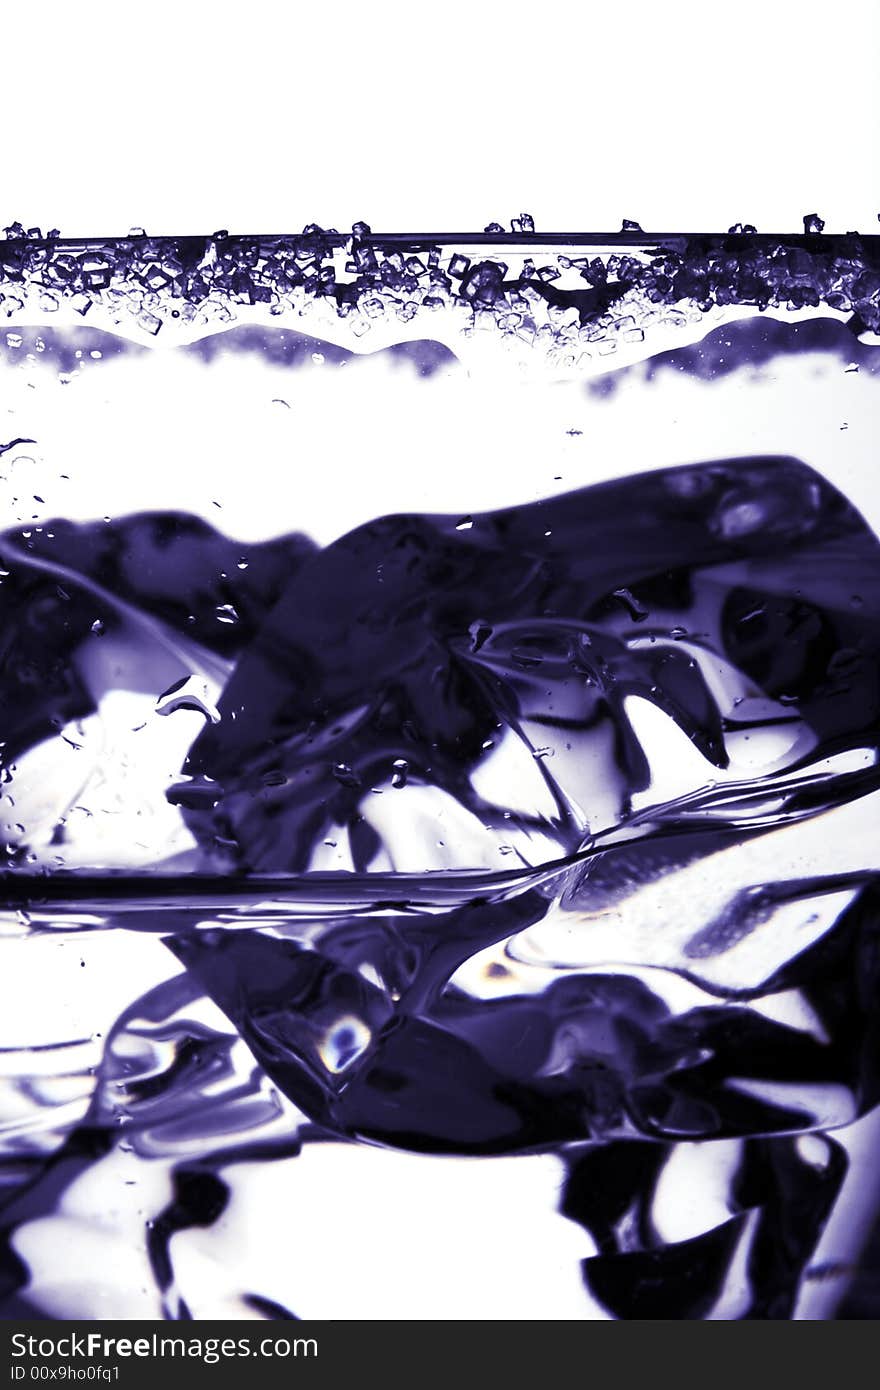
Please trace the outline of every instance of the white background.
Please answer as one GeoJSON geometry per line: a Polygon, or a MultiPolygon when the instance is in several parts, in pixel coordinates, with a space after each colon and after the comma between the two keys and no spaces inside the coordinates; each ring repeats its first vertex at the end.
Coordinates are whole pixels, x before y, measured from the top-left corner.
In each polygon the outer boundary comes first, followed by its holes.
{"type": "Polygon", "coordinates": [[[25,0],[5,6],[0,39],[0,221],[59,227],[66,234],[120,234],[137,224],[154,233],[299,230],[309,220],[343,229],[363,218],[375,229],[468,230],[530,210],[540,229],[616,229],[625,216],[654,231],[694,226],[720,230],[741,219],[769,232],[800,229],[803,214],[818,210],[830,230],[880,231],[880,4],[875,0],[742,0],[724,5],[705,0],[565,0],[528,5],[492,0],[336,0],[330,3],[130,0],[25,0]]]}

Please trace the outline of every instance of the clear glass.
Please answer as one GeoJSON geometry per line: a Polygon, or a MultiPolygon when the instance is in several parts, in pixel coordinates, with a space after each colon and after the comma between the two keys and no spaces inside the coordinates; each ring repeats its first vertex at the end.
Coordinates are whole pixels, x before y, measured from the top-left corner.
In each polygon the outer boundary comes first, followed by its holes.
{"type": "Polygon", "coordinates": [[[3,810],[1,1178],[7,1189],[3,1313],[49,1317],[590,1318],[821,1318],[876,1315],[877,989],[879,491],[873,454],[880,411],[878,239],[805,235],[536,236],[527,218],[511,232],[451,237],[307,231],[296,237],[129,238],[73,243],[12,227],[0,247],[3,368],[0,441],[0,698],[3,810]]]}

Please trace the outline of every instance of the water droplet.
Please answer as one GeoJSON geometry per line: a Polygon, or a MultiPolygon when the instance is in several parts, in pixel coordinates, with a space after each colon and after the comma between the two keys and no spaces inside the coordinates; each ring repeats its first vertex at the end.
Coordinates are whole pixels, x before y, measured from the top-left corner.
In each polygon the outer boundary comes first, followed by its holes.
{"type": "Polygon", "coordinates": [[[474,524],[472,516],[464,516],[456,524],[455,529],[458,531],[463,531],[470,530],[474,524]]]}
{"type": "Polygon", "coordinates": [[[97,636],[103,635],[105,631],[105,623],[100,619],[96,619],[91,625],[90,631],[97,636]]]}
{"type": "Polygon", "coordinates": [[[408,762],[404,759],[396,759],[393,764],[392,781],[393,788],[401,788],[406,787],[409,767],[408,762]]]}
{"type": "Polygon", "coordinates": [[[238,622],[239,616],[235,608],[230,604],[225,604],[217,606],[215,613],[218,621],[228,625],[232,625],[238,622]]]}

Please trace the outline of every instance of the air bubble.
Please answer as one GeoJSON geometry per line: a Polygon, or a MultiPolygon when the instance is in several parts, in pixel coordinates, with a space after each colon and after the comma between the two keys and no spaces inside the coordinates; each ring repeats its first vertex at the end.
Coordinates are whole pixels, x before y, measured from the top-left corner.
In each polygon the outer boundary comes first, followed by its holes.
{"type": "Polygon", "coordinates": [[[262,774],[260,779],[263,785],[267,787],[279,787],[287,784],[288,779],[285,773],[279,769],[272,769],[262,774]]]}
{"type": "Polygon", "coordinates": [[[343,763],[336,763],[332,769],[333,775],[340,784],[353,788],[361,786],[360,778],[350,765],[343,763]]]}
{"type": "Polygon", "coordinates": [[[155,712],[162,716],[167,716],[180,710],[192,711],[201,714],[212,724],[220,724],[221,716],[213,702],[207,681],[193,674],[176,682],[160,695],[155,706],[155,712]]]}
{"type": "Polygon", "coordinates": [[[477,620],[470,624],[468,631],[471,639],[471,644],[470,648],[471,652],[476,653],[492,635],[493,630],[491,626],[482,620],[477,620]]]}
{"type": "Polygon", "coordinates": [[[628,588],[620,588],[613,591],[613,596],[621,602],[634,622],[643,622],[649,615],[649,611],[632,593],[628,588]]]}
{"type": "Polygon", "coordinates": [[[319,1045],[318,1052],[327,1070],[333,1073],[338,1073],[348,1068],[367,1048],[372,1038],[372,1034],[362,1020],[350,1014],[340,1019],[326,1035],[319,1045]]]}
{"type": "Polygon", "coordinates": [[[723,539],[732,539],[751,534],[759,530],[766,523],[767,515],[765,507],[758,500],[749,500],[733,504],[721,510],[718,519],[718,528],[723,539]]]}

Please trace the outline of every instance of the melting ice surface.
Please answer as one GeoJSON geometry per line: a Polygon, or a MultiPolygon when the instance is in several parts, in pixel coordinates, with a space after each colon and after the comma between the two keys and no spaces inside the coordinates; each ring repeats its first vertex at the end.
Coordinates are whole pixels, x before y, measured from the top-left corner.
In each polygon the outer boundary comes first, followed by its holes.
{"type": "MultiPolygon", "coordinates": [[[[834,447],[844,451],[837,403],[845,399],[853,438],[868,434],[877,353],[838,324],[769,333],[750,320],[704,350],[610,376],[614,389],[532,395],[527,408],[557,422],[550,486],[521,470],[488,506],[479,477],[456,476],[452,507],[378,507],[349,526],[297,524],[295,487],[255,538],[238,507],[178,509],[165,498],[102,518],[85,503],[42,508],[0,535],[4,897],[9,973],[52,972],[67,1003],[55,1030],[9,1005],[4,1143],[6,1307],[64,1316],[445,1316],[792,1317],[821,1283],[843,1285],[872,1201],[858,1172],[877,1102],[877,856],[880,550],[865,472],[827,464],[827,422],[806,397],[834,402],[834,447]],[[672,415],[706,366],[716,415],[700,449],[645,423],[672,415]],[[402,1292],[399,1270],[441,1261],[462,1289],[402,1292]],[[369,1270],[401,1214],[398,1250],[384,1294],[369,1270]],[[583,413],[588,462],[571,468],[574,407],[583,413]],[[557,1274],[543,1295],[521,1285],[543,1259],[557,1274]],[[89,1008],[76,1004],[86,978],[114,979],[89,1008]],[[96,1272],[83,1282],[58,1257],[69,1247],[96,1272]],[[627,454],[626,462],[595,464],[596,437],[627,454]],[[633,439],[655,454],[633,467],[633,439]]],[[[12,480],[24,479],[54,425],[17,413],[12,480]]],[[[255,348],[232,337],[228,358],[241,366],[255,348]]],[[[460,425],[461,444],[482,427],[478,411],[460,425]]],[[[500,450],[516,431],[496,421],[500,450]]],[[[267,336],[260,360],[284,353],[267,336]]]]}

